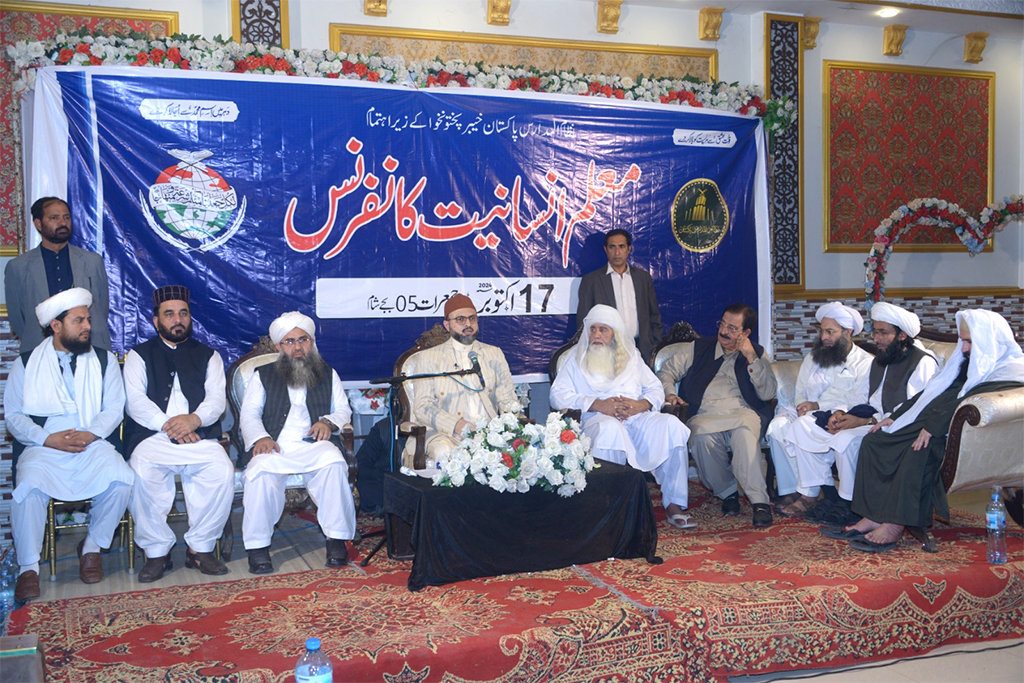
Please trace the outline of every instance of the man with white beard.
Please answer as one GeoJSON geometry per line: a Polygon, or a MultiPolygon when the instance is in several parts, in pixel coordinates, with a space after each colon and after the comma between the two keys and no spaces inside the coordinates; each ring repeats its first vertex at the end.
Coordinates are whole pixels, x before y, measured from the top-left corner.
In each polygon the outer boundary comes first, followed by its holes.
{"type": "Polygon", "coordinates": [[[685,513],[688,503],[688,428],[673,416],[659,413],[665,397],[661,383],[643,361],[633,341],[624,334],[625,324],[616,308],[598,304],[586,316],[580,341],[566,353],[570,355],[551,386],[550,402],[554,409],[577,409],[583,412],[582,424],[584,432],[591,440],[594,457],[653,473],[662,490],[662,500],[669,523],[679,528],[694,527],[685,513]]]}
{"type": "Polygon", "coordinates": [[[859,312],[838,302],[829,302],[818,309],[815,315],[820,325],[820,334],[810,354],[805,357],[800,368],[795,389],[795,406],[779,406],[767,430],[780,498],[776,509],[783,515],[790,516],[804,513],[813,506],[820,492],[819,486],[800,487],[797,480],[795,455],[786,450],[785,445],[789,433],[798,419],[815,411],[845,410],[867,402],[872,355],[853,344],[852,337],[863,330],[863,319],[859,312]]]}
{"type": "Polygon", "coordinates": [[[285,483],[290,474],[302,474],[306,489],[317,508],[317,519],[326,538],[326,567],[343,567],[349,562],[345,541],[353,538],[355,531],[355,507],[348,480],[348,466],[343,456],[337,434],[350,422],[351,412],[339,375],[320,357],[315,344],[314,320],[296,311],[283,314],[271,324],[269,333],[280,353],[277,361],[257,369],[247,387],[240,412],[240,425],[245,445],[252,459],[245,465],[242,532],[251,574],[266,574],[274,571],[269,552],[274,525],[283,512],[285,483]]]}

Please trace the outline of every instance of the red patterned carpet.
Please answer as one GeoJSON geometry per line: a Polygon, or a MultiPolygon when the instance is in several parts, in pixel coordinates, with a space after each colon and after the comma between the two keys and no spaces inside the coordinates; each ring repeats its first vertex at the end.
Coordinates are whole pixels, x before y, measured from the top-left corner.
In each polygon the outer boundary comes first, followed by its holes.
{"type": "Polygon", "coordinates": [[[691,509],[700,528],[681,532],[660,521],[659,553],[665,564],[618,560],[530,575],[512,575],[409,592],[406,587],[409,565],[378,556],[368,569],[321,570],[225,582],[32,604],[12,614],[11,633],[38,633],[45,646],[49,681],[287,681],[307,635],[318,634],[335,665],[336,680],[414,683],[429,681],[719,681],[730,675],[833,666],[918,654],[946,643],[1024,636],[1024,536],[1017,529],[1010,535],[1010,565],[992,567],[985,562],[985,538],[979,515],[954,514],[953,525],[936,530],[942,552],[927,555],[910,540],[886,555],[863,554],[822,536],[809,524],[785,520],[764,531],[750,528],[748,507],[740,518],[721,518],[717,503],[694,491],[691,509]]]}

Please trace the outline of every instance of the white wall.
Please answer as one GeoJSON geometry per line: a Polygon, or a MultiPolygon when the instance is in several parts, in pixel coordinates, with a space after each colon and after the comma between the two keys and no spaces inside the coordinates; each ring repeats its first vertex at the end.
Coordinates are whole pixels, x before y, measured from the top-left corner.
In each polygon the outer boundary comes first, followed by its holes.
{"type": "MultiPolygon", "coordinates": [[[[863,279],[865,254],[822,253],[823,190],[822,121],[822,98],[823,60],[841,60],[974,71],[996,72],[996,131],[994,193],[996,199],[1020,192],[1022,187],[1021,144],[1022,46],[1020,41],[990,39],[981,65],[963,63],[963,35],[926,34],[909,31],[900,58],[883,57],[881,53],[882,37],[879,29],[823,23],[818,39],[818,48],[805,53],[804,138],[805,237],[804,242],[806,274],[805,281],[807,289],[857,288],[863,279]]],[[[886,284],[891,287],[1020,286],[1023,254],[1020,223],[1010,225],[996,237],[994,252],[971,257],[965,252],[921,253],[901,252],[897,245],[890,260],[886,284]]]]}

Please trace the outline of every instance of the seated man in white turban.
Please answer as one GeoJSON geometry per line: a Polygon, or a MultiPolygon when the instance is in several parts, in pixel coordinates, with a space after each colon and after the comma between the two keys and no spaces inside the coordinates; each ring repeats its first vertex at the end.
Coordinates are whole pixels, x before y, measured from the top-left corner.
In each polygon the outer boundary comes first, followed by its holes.
{"type": "Polygon", "coordinates": [[[273,573],[270,551],[273,528],[283,512],[286,480],[290,474],[302,474],[308,494],[317,506],[318,521],[326,539],[326,567],[343,567],[349,562],[345,541],[353,538],[355,531],[355,507],[348,481],[348,466],[342,454],[337,436],[350,421],[351,411],[339,376],[321,357],[315,345],[315,327],[312,319],[298,312],[287,312],[270,325],[270,336],[280,352],[277,362],[259,367],[247,387],[240,412],[240,425],[246,449],[243,502],[244,510],[242,532],[251,574],[273,573]]]}
{"type": "Polygon", "coordinates": [[[20,568],[14,599],[21,602],[40,596],[38,569],[49,499],[72,501],[92,499],[87,536],[78,544],[79,576],[84,583],[96,583],[104,578],[100,550],[109,546],[129,500],[135,474],[107,438],[117,431],[123,417],[125,394],[116,357],[107,350],[96,350],[91,344],[90,306],[93,298],[86,289],[72,288],[49,298],[36,307],[36,317],[47,335],[39,345],[14,360],[3,398],[8,429],[23,449],[17,462],[11,508],[14,543],[20,568]]]}
{"type": "Polygon", "coordinates": [[[795,388],[795,406],[780,405],[767,430],[780,498],[776,509],[785,516],[803,514],[814,505],[820,493],[819,486],[800,487],[797,480],[795,454],[786,448],[787,441],[791,443],[790,432],[801,417],[813,421],[815,411],[849,410],[853,406],[866,403],[868,397],[869,373],[872,360],[871,354],[856,346],[852,338],[863,330],[863,319],[859,312],[838,302],[830,302],[820,307],[815,314],[820,326],[820,333],[810,354],[805,357],[800,368],[795,388]]]}
{"type": "Polygon", "coordinates": [[[179,285],[167,285],[153,291],[155,337],[134,347],[127,355],[124,368],[128,418],[125,427],[125,447],[137,479],[130,506],[135,523],[135,539],[148,558],[138,577],[142,584],[159,580],[172,566],[170,552],[177,538],[166,521],[176,494],[175,475],[180,477],[190,525],[185,534],[185,566],[209,575],[225,575],[229,569],[212,553],[229,516],[234,495],[234,466],[218,441],[222,433],[220,420],[226,405],[224,367],[219,353],[193,338],[189,289],[179,285]]]}
{"type": "Polygon", "coordinates": [[[960,339],[953,353],[940,372],[935,375],[921,393],[908,400],[891,415],[874,426],[862,442],[855,482],[852,510],[863,519],[846,529],[853,548],[868,552],[883,552],[895,548],[906,527],[930,527],[934,516],[949,518],[949,509],[939,471],[945,452],[948,429],[954,413],[963,398],[985,392],[1001,391],[1024,386],[1024,355],[1007,321],[997,314],[986,310],[964,310],[955,314],[960,339]]]}
{"type": "Polygon", "coordinates": [[[886,302],[877,302],[871,310],[873,338],[879,353],[872,361],[869,372],[869,401],[865,404],[853,407],[848,411],[841,409],[801,417],[782,432],[787,453],[796,457],[798,485],[805,490],[821,487],[822,499],[803,516],[806,520],[832,527],[832,531],[826,529],[823,533],[834,533],[834,528],[851,524],[859,519],[850,510],[860,442],[872,426],[882,420],[908,398],[918,393],[938,370],[937,360],[920,345],[915,345],[915,337],[920,331],[920,322],[917,315],[886,302]],[[832,473],[834,462],[840,479],[837,488],[832,473]]]}
{"type": "Polygon", "coordinates": [[[661,487],[663,504],[669,523],[681,528],[693,526],[684,512],[688,504],[688,428],[674,416],[660,413],[665,396],[661,383],[643,361],[631,338],[624,335],[625,323],[616,308],[600,304],[591,308],[585,319],[580,340],[573,348],[566,352],[569,356],[551,386],[550,401],[554,409],[577,409],[583,411],[582,428],[592,442],[594,457],[653,473],[661,487]]]}

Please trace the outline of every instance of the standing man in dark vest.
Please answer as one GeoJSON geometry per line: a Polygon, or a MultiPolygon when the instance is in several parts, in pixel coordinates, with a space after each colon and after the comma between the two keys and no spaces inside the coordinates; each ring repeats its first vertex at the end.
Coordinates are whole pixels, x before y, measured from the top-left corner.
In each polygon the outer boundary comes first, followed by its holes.
{"type": "Polygon", "coordinates": [[[108,282],[103,258],[98,254],[84,250],[69,244],[72,234],[71,212],[67,203],[58,197],[43,197],[32,203],[31,212],[34,226],[40,237],[40,245],[9,262],[5,270],[6,298],[11,329],[20,339],[22,352],[32,351],[43,339],[43,333],[34,316],[35,307],[45,299],[74,287],[84,288],[92,294],[91,314],[92,320],[91,338],[94,346],[108,350],[112,349],[108,321],[108,282]]]}
{"type": "Polygon", "coordinates": [[[270,336],[280,353],[276,362],[258,368],[247,386],[240,413],[240,428],[250,459],[245,467],[244,492],[243,542],[248,553],[249,571],[257,575],[274,571],[269,553],[274,526],[282,514],[285,500],[285,484],[289,475],[301,474],[308,494],[317,506],[318,521],[326,539],[326,567],[344,567],[348,560],[346,541],[355,537],[355,507],[348,480],[348,466],[342,454],[337,434],[351,421],[351,411],[338,374],[326,364],[316,349],[314,321],[306,315],[294,311],[283,314],[270,325],[270,336]]]}
{"type": "Polygon", "coordinates": [[[683,350],[667,360],[658,373],[666,394],[666,403],[690,405],[687,423],[691,431],[689,450],[695,461],[702,483],[722,500],[723,515],[740,514],[739,488],[745,493],[753,508],[752,522],[755,527],[767,527],[774,523],[761,464],[760,439],[772,415],[768,402],[776,395],[777,383],[767,355],[762,347],[751,342],[750,337],[757,325],[757,312],[746,304],[736,303],[726,308],[718,325],[717,338],[703,338],[683,345],[683,350]]]}
{"type": "Polygon", "coordinates": [[[576,315],[578,327],[582,327],[585,318],[593,306],[603,304],[618,309],[626,325],[626,336],[633,340],[644,361],[649,363],[652,349],[663,336],[662,321],[651,275],[643,270],[629,265],[628,260],[632,247],[632,240],[629,233],[622,229],[614,229],[606,233],[604,248],[608,261],[607,265],[584,275],[581,280],[578,295],[578,306],[576,315]]]}
{"type": "Polygon", "coordinates": [[[129,506],[135,521],[135,540],[149,558],[139,574],[139,582],[157,582],[172,565],[170,553],[176,539],[166,520],[176,496],[175,475],[180,477],[188,512],[189,528],[184,537],[186,545],[185,566],[209,575],[222,575],[229,570],[212,552],[228,518],[233,498],[234,467],[218,440],[222,433],[220,420],[226,406],[224,363],[217,352],[192,338],[189,289],[172,284],[153,291],[155,337],[135,347],[126,356],[124,369],[128,419],[125,428],[125,447],[138,484],[129,506]]]}
{"type": "Polygon", "coordinates": [[[886,302],[877,302],[871,309],[872,333],[878,352],[869,369],[869,404],[820,415],[821,420],[797,420],[784,434],[787,451],[795,455],[798,485],[802,488],[821,487],[822,499],[802,516],[809,521],[837,527],[853,524],[859,519],[850,509],[860,446],[871,427],[884,419],[908,398],[917,394],[939,370],[937,360],[914,340],[921,328],[918,315],[886,302]],[[837,487],[832,474],[834,462],[840,479],[837,487]]]}

